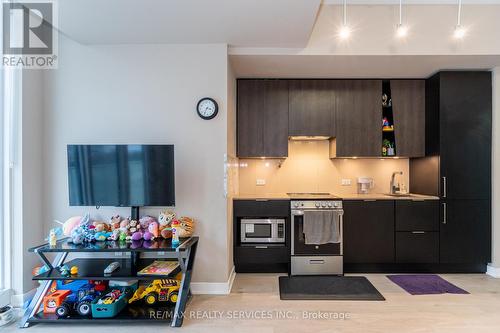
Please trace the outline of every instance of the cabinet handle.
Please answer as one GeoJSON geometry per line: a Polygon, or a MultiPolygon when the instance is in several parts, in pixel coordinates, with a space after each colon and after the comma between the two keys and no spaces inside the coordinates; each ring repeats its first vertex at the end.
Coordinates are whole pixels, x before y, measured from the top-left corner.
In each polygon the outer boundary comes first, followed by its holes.
{"type": "Polygon", "coordinates": [[[255,249],[266,249],[269,247],[267,246],[255,246],[255,249]]]}
{"type": "Polygon", "coordinates": [[[443,181],[443,197],[446,198],[447,196],[447,179],[446,177],[442,177],[443,181]]]}
{"type": "Polygon", "coordinates": [[[425,231],[412,231],[412,234],[425,234],[425,231]]]}
{"type": "Polygon", "coordinates": [[[442,223],[445,224],[447,224],[447,207],[446,203],[442,203],[443,207],[443,219],[442,223]]]}
{"type": "Polygon", "coordinates": [[[261,202],[266,202],[270,200],[268,199],[257,199],[254,201],[261,202]]]}
{"type": "Polygon", "coordinates": [[[365,199],[362,201],[367,202],[374,202],[377,200],[375,199],[365,199]]]}
{"type": "Polygon", "coordinates": [[[309,263],[312,264],[323,264],[326,262],[323,260],[310,260],[309,263]]]}

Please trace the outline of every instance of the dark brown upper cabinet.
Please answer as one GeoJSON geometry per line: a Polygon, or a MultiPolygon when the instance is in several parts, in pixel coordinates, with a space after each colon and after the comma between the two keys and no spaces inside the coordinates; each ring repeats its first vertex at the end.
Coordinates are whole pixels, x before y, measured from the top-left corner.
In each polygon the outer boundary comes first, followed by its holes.
{"type": "Polygon", "coordinates": [[[382,91],[382,80],[339,80],[336,84],[337,86],[335,90],[336,100],[336,119],[335,123],[336,127],[336,149],[332,157],[381,157],[382,141],[381,121],[382,115],[382,103],[381,99],[382,91]]]}
{"type": "Polygon", "coordinates": [[[397,156],[408,157],[421,157],[425,156],[425,80],[391,80],[390,83],[395,132],[396,150],[397,156]]]}
{"type": "Polygon", "coordinates": [[[289,102],[288,81],[284,80],[252,80],[244,79],[238,80],[237,91],[237,153],[238,157],[284,157],[288,156],[288,106],[289,102]]]}
{"type": "Polygon", "coordinates": [[[289,112],[289,136],[335,136],[335,128],[334,124],[335,114],[335,98],[334,93],[336,81],[332,80],[291,80],[289,84],[290,91],[289,112]]]}

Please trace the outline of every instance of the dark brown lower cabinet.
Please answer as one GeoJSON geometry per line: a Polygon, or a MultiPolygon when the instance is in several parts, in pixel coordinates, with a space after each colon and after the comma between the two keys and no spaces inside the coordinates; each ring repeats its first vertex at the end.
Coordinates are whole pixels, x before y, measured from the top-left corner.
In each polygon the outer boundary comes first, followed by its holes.
{"type": "Polygon", "coordinates": [[[396,232],[396,246],[395,250],[396,260],[397,263],[425,263],[427,264],[439,262],[439,232],[412,231],[414,232],[396,232]]]}
{"type": "Polygon", "coordinates": [[[354,201],[344,201],[344,263],[394,263],[395,259],[394,254],[394,234],[395,230],[394,225],[394,201],[390,200],[383,200],[371,201],[358,200],[354,201]]]}
{"type": "Polygon", "coordinates": [[[460,264],[481,263],[485,264],[491,261],[491,200],[446,200],[441,202],[440,241],[440,262],[447,264],[460,264]]]}

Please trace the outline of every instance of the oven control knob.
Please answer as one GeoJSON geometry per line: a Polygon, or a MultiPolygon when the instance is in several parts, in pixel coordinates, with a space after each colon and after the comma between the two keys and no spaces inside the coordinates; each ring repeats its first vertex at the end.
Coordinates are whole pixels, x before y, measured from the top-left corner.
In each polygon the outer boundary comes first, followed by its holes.
{"type": "Polygon", "coordinates": [[[294,202],[293,206],[294,204],[294,207],[298,207],[299,205],[299,203],[298,202],[294,202]]]}
{"type": "Polygon", "coordinates": [[[320,207],[320,203],[318,202],[316,202],[315,205],[318,209],[320,207]]]}
{"type": "Polygon", "coordinates": [[[327,204],[323,202],[322,204],[321,202],[321,205],[324,209],[327,205],[327,204]]]}
{"type": "Polygon", "coordinates": [[[330,207],[332,207],[332,203],[330,202],[328,202],[328,207],[332,208],[330,207]]]}
{"type": "Polygon", "coordinates": [[[300,205],[303,207],[304,205],[303,201],[300,205]]]}
{"type": "Polygon", "coordinates": [[[335,202],[334,205],[334,207],[339,207],[339,202],[335,202]]]}

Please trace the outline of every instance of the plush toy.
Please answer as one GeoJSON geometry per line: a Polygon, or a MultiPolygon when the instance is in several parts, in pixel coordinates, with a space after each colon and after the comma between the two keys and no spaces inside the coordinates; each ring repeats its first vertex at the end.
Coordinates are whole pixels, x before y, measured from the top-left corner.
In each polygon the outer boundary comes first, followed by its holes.
{"type": "Polygon", "coordinates": [[[195,225],[194,219],[193,219],[189,217],[181,217],[179,220],[179,225],[176,229],[179,235],[179,237],[183,238],[192,236],[194,231],[194,223],[195,225]]]}
{"type": "Polygon", "coordinates": [[[160,212],[158,221],[160,226],[160,229],[171,226],[171,222],[176,218],[176,213],[171,210],[165,210],[160,212]]]}
{"type": "Polygon", "coordinates": [[[80,244],[86,242],[91,242],[95,241],[95,228],[91,225],[90,220],[90,214],[87,213],[81,220],[78,226],[72,230],[71,235],[71,242],[75,244],[80,244]]]}
{"type": "Polygon", "coordinates": [[[62,225],[62,229],[64,236],[68,236],[67,237],[71,236],[71,232],[74,231],[72,230],[78,227],[82,219],[82,217],[80,216],[75,216],[68,219],[63,223],[59,221],[56,220],[56,222],[62,225]]]}
{"type": "Polygon", "coordinates": [[[142,233],[140,230],[140,226],[137,220],[128,220],[127,230],[127,234],[126,239],[128,241],[134,240],[138,240],[142,239],[142,233]],[[137,235],[133,235],[137,233],[137,235]]]}
{"type": "Polygon", "coordinates": [[[154,217],[148,216],[143,216],[139,221],[140,226],[142,234],[142,238],[147,241],[154,239],[155,237],[159,237],[159,234],[158,223],[154,217]]]}
{"type": "Polygon", "coordinates": [[[159,229],[161,237],[167,239],[172,237],[172,232],[171,225],[172,221],[176,218],[176,213],[171,210],[165,210],[160,212],[159,219],[158,218],[159,225],[159,229]]]}

